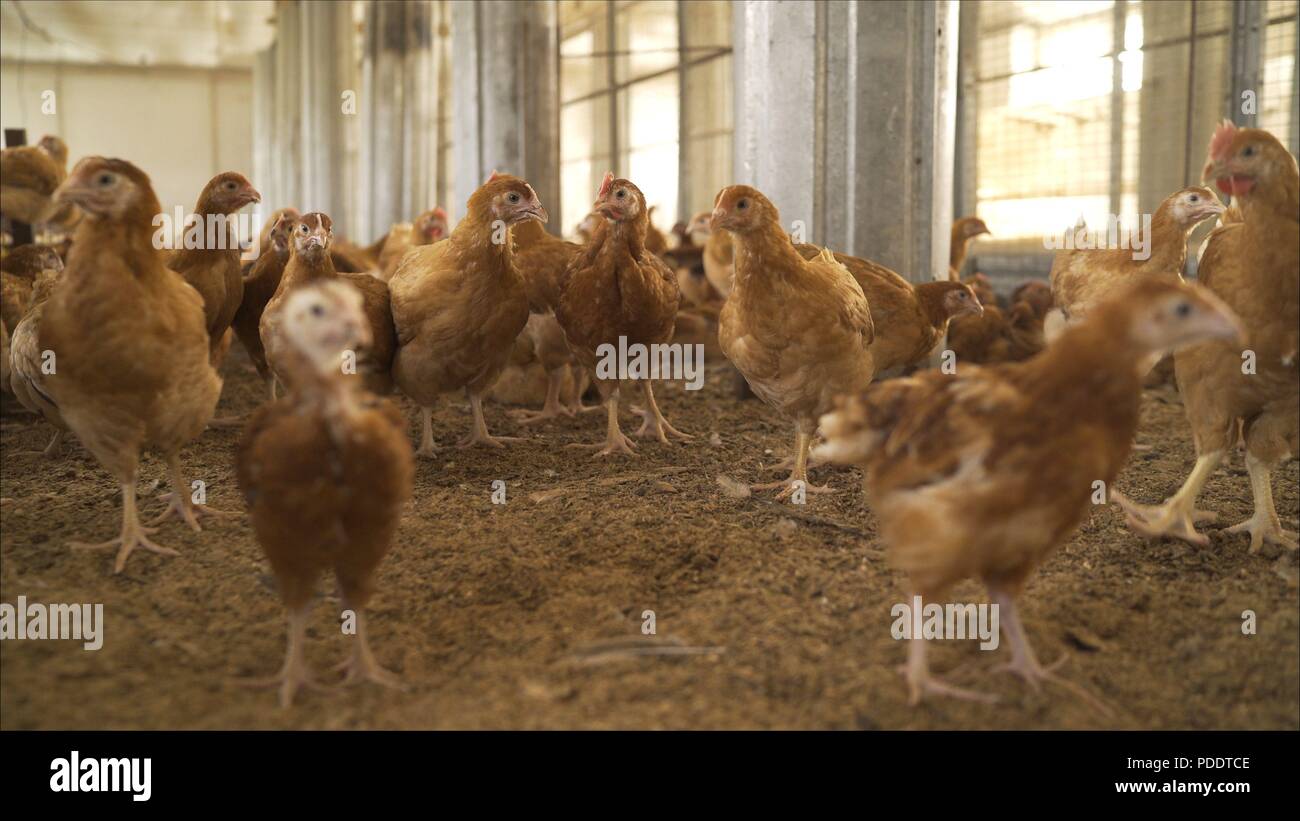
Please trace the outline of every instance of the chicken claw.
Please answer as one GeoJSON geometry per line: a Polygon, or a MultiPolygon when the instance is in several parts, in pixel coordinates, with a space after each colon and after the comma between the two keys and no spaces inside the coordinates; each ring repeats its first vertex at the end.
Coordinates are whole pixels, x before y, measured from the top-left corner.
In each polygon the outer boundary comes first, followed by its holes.
{"type": "Polygon", "coordinates": [[[827,485],[819,486],[810,484],[805,477],[801,478],[791,475],[788,479],[776,482],[749,485],[751,491],[759,491],[783,488],[776,496],[776,500],[783,501],[793,495],[801,485],[806,493],[821,494],[836,494],[837,490],[827,485]]]}
{"type": "Polygon", "coordinates": [[[159,545],[148,539],[148,534],[156,533],[156,528],[146,527],[140,524],[136,504],[135,482],[131,482],[123,485],[123,524],[121,533],[118,537],[99,543],[69,542],[68,547],[75,550],[93,550],[119,547],[114,566],[114,573],[120,573],[124,568],[128,557],[138,546],[160,555],[175,556],[181,555],[177,551],[159,545]]]}
{"type": "Polygon", "coordinates": [[[1091,705],[1096,710],[1109,718],[1114,717],[1115,713],[1112,707],[1080,685],[1056,674],[1055,670],[1068,660],[1069,654],[1063,654],[1058,660],[1045,667],[1041,666],[1031,655],[1025,655],[1014,658],[1012,662],[1006,663],[994,668],[994,672],[1011,672],[1023,680],[1036,692],[1040,692],[1043,681],[1060,685],[1091,705]]]}
{"type": "Polygon", "coordinates": [[[669,444],[668,434],[683,440],[693,440],[693,436],[679,431],[672,426],[662,414],[653,395],[652,383],[644,380],[641,385],[647,408],[643,409],[636,407],[631,408],[632,412],[642,416],[643,424],[636,433],[637,437],[655,436],[660,443],[669,444]]]}
{"type": "Polygon", "coordinates": [[[1283,529],[1278,519],[1257,511],[1250,518],[1230,527],[1226,528],[1224,532],[1229,534],[1248,533],[1251,537],[1249,553],[1254,554],[1258,553],[1264,543],[1277,544],[1295,552],[1299,547],[1296,533],[1283,529]]]}
{"type": "Polygon", "coordinates": [[[1218,518],[1216,513],[1195,509],[1191,502],[1183,502],[1174,496],[1161,505],[1148,506],[1135,503],[1113,490],[1109,497],[1126,513],[1126,523],[1133,531],[1150,538],[1174,537],[1205,548],[1210,544],[1209,537],[1196,531],[1195,524],[1213,522],[1218,518]]]}
{"type": "Polygon", "coordinates": [[[926,639],[914,638],[909,643],[908,662],[898,668],[907,681],[909,689],[908,705],[917,706],[926,695],[942,696],[988,704],[998,702],[998,696],[961,688],[950,684],[930,674],[926,657],[926,639]]]}
{"type": "Polygon", "coordinates": [[[289,622],[289,645],[284,664],[277,674],[270,677],[237,679],[234,683],[240,686],[256,688],[278,687],[281,708],[290,708],[294,697],[299,690],[304,688],[320,691],[328,691],[334,687],[315,681],[305,660],[304,647],[308,607],[296,612],[291,612],[289,622]]]}
{"type": "Polygon", "coordinates": [[[480,396],[470,395],[473,420],[470,433],[458,443],[457,447],[463,449],[479,444],[499,448],[503,448],[506,442],[525,441],[518,437],[492,436],[488,431],[482,407],[482,400],[480,396]]]}
{"type": "Polygon", "coordinates": [[[189,497],[171,492],[160,495],[158,499],[167,503],[167,508],[150,522],[151,526],[159,524],[176,514],[195,532],[203,531],[198,521],[199,517],[225,518],[239,515],[235,512],[218,510],[205,505],[186,501],[189,497]]]}
{"type": "Polygon", "coordinates": [[[345,687],[367,681],[401,691],[408,690],[398,675],[384,668],[378,663],[369,647],[365,630],[364,614],[358,609],[356,622],[357,632],[353,652],[348,659],[338,665],[334,669],[347,671],[341,684],[345,687]]]}
{"type": "Polygon", "coordinates": [[[568,446],[587,449],[596,448],[593,458],[618,454],[636,456],[634,442],[621,432],[618,420],[618,399],[616,391],[606,400],[607,418],[607,436],[604,443],[592,444],[573,443],[568,446]]]}

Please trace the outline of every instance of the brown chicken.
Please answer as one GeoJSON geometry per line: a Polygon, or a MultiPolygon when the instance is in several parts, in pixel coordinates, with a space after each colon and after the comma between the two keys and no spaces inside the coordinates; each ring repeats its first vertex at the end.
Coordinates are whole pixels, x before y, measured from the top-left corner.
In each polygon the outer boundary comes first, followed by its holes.
{"type": "Polygon", "coordinates": [[[1060,250],[1055,253],[1050,276],[1054,309],[1046,320],[1045,332],[1049,341],[1059,335],[1066,323],[1079,320],[1104,295],[1121,285],[1145,278],[1181,279],[1185,260],[1188,234],[1200,223],[1223,213],[1224,207],[1208,188],[1191,187],[1166,197],[1152,217],[1147,239],[1147,259],[1137,259],[1138,252],[1130,248],[1116,248],[1089,250],[1060,250]]]}
{"type": "Polygon", "coordinates": [[[269,684],[278,685],[282,705],[288,707],[299,688],[313,684],[304,655],[306,630],[314,588],[323,571],[334,571],[344,611],[354,612],[356,636],[344,683],[370,681],[397,688],[398,678],[378,664],[369,646],[364,609],[375,591],[375,570],[390,549],[403,506],[411,496],[414,468],[401,413],[393,404],[363,391],[357,381],[344,376],[345,353],[371,345],[369,322],[361,293],[343,280],[326,280],[294,289],[284,303],[282,324],[292,388],[286,399],[261,406],[250,422],[236,456],[236,473],[259,542],[277,578],[279,594],[288,611],[289,639],[285,665],[269,684]]]}
{"type": "Polygon", "coordinates": [[[654,212],[656,205],[647,209],[647,219],[645,244],[645,249],[651,253],[663,258],[668,248],[667,237],[654,225],[654,212]]]}
{"type": "MultiPolygon", "coordinates": [[[[703,262],[706,278],[713,288],[725,299],[731,292],[734,270],[733,238],[728,231],[709,229],[704,245],[703,262]]],[[[696,215],[691,224],[693,230],[697,230],[696,225],[702,215],[696,215]]],[[[713,215],[709,212],[704,212],[704,216],[711,222],[713,215]]]]}
{"type": "MultiPolygon", "coordinates": [[[[644,246],[649,217],[643,193],[627,179],[617,179],[607,171],[593,207],[605,224],[593,231],[590,241],[567,266],[555,305],[555,315],[575,356],[588,371],[593,373],[607,408],[607,434],[604,442],[592,445],[596,457],[621,453],[635,456],[634,443],[622,433],[619,423],[620,378],[627,376],[617,364],[608,362],[609,351],[671,342],[680,298],[674,274],[663,261],[644,246]]],[[[662,443],[669,443],[669,436],[690,440],[691,436],[675,429],[663,416],[654,397],[651,379],[622,380],[639,382],[645,402],[642,425],[636,436],[653,436],[662,443]]]]}
{"type": "Polygon", "coordinates": [[[25,408],[44,417],[55,429],[55,434],[44,450],[39,453],[53,459],[59,455],[67,426],[50,394],[47,382],[55,376],[45,370],[50,363],[43,357],[40,342],[40,330],[45,304],[62,274],[62,264],[59,260],[59,267],[41,270],[36,276],[28,310],[14,328],[10,342],[9,360],[11,371],[5,385],[25,408]]]}
{"type": "MultiPolygon", "coordinates": [[[[1241,326],[1217,297],[1191,285],[1153,281],[1142,283],[1128,298],[1106,301],[1041,356],[1026,363],[959,369],[955,376],[934,369],[911,378],[887,381],[843,400],[837,410],[820,420],[827,443],[818,450],[833,461],[864,466],[866,491],[893,563],[908,575],[914,593],[927,602],[942,603],[955,583],[974,576],[987,585],[1011,648],[1010,669],[1036,688],[1043,681],[1057,681],[1086,696],[1086,691],[1066,682],[1038,663],[1019,619],[1016,600],[1033,571],[1076,529],[1089,512],[1096,480],[1111,485],[1128,457],[1139,418],[1141,386],[1137,363],[1152,351],[1215,338],[1234,338],[1241,326]]],[[[925,640],[911,640],[906,675],[913,704],[928,694],[991,700],[988,696],[957,688],[929,675],[925,640]]]]}
{"type": "Polygon", "coordinates": [[[438,207],[420,214],[412,223],[405,223],[394,225],[382,240],[382,245],[378,253],[376,267],[384,281],[391,279],[402,259],[411,248],[428,245],[448,237],[448,216],[444,208],[438,207]]]}
{"type": "Polygon", "coordinates": [[[232,328],[249,355],[259,375],[267,384],[271,399],[276,399],[276,383],[267,361],[260,333],[261,319],[267,305],[278,290],[290,255],[292,235],[300,216],[294,208],[278,210],[275,222],[264,233],[266,243],[243,280],[243,293],[240,305],[232,321],[232,328]]]}
{"type": "Polygon", "coordinates": [[[1022,302],[1026,303],[1040,322],[1044,320],[1053,306],[1053,299],[1051,287],[1048,283],[1041,280],[1031,279],[1023,282],[1012,291],[1009,302],[1013,305],[1022,302]]]}
{"type": "Polygon", "coordinates": [[[978,235],[991,234],[985,223],[979,217],[969,216],[957,219],[952,225],[950,240],[950,266],[949,271],[950,279],[955,280],[959,279],[970,245],[978,235]]]}
{"type": "Polygon", "coordinates": [[[179,450],[203,430],[214,410],[222,383],[209,361],[209,344],[202,297],[175,272],[165,267],[161,253],[154,248],[152,221],[161,209],[147,176],[132,164],[118,159],[83,158],[55,194],[57,202],[74,202],[86,215],[80,222],[61,282],[46,302],[39,332],[40,349],[54,352],[57,370],[45,383],[50,397],[68,427],[120,484],[123,497],[123,524],[119,537],[91,547],[119,547],[114,570],[119,573],[136,547],[170,555],[176,552],[153,543],[140,522],[136,504],[137,470],[141,448],[152,447],[164,454],[173,491],[167,509],[156,521],[176,513],[195,530],[200,530],[196,514],[217,512],[191,502],[191,489],[182,476],[179,450]]]}
{"type": "Polygon", "coordinates": [[[993,305],[986,306],[982,315],[961,317],[949,324],[947,347],[955,355],[957,363],[984,364],[1024,361],[1041,351],[1044,346],[1042,323],[1029,303],[1021,301],[1004,310],[993,305]]]}
{"type": "Polygon", "coordinates": [[[382,395],[392,390],[391,370],[396,346],[396,334],[393,323],[389,290],[385,283],[364,273],[336,272],[330,249],[332,238],[332,222],[326,214],[312,212],[301,216],[292,226],[291,252],[276,291],[263,309],[259,325],[259,335],[269,370],[282,385],[292,388],[291,349],[282,329],[281,310],[291,292],[307,284],[325,281],[344,281],[362,293],[364,313],[368,322],[370,340],[366,347],[352,352],[355,357],[350,374],[358,376],[366,390],[382,395]]]}
{"type": "MultiPolygon", "coordinates": [[[[836,253],[834,258],[848,269],[862,289],[870,308],[875,337],[871,350],[876,374],[883,375],[922,364],[943,340],[950,322],[956,318],[982,314],[983,308],[971,288],[961,282],[935,281],[914,285],[890,269],[871,261],[836,253]]],[[[795,248],[803,259],[811,261],[822,253],[822,249],[810,244],[797,244],[795,248]]]]}
{"type": "Polygon", "coordinates": [[[1194,468],[1182,487],[1161,506],[1149,507],[1126,503],[1129,525],[1151,537],[1170,536],[1205,546],[1209,539],[1194,528],[1197,522],[1214,520],[1215,514],[1195,510],[1195,499],[1242,432],[1255,510],[1250,518],[1227,529],[1226,533],[1249,533],[1251,553],[1258,552],[1265,541],[1297,549],[1297,535],[1282,528],[1274,505],[1270,478],[1278,465],[1300,453],[1300,359],[1297,355],[1300,315],[1300,184],[1296,160],[1271,133],[1257,129],[1239,129],[1226,121],[1213,135],[1202,177],[1233,198],[1233,218],[1210,233],[1200,260],[1197,281],[1219,296],[1241,316],[1249,336],[1244,346],[1225,341],[1199,345],[1175,354],[1175,376],[1192,427],[1197,456],[1194,468]]]}
{"type": "Polygon", "coordinates": [[[522,349],[531,354],[520,361],[511,364],[524,365],[536,360],[547,374],[547,393],[542,410],[534,412],[525,410],[512,412],[511,416],[523,424],[530,424],[563,415],[571,416],[582,409],[579,395],[576,407],[565,407],[559,399],[566,373],[577,379],[580,365],[566,341],[564,332],[553,312],[565,271],[576,255],[582,250],[582,246],[557,238],[546,232],[541,222],[527,220],[515,226],[512,231],[515,243],[515,262],[522,276],[529,303],[529,318],[522,333],[524,345],[522,349]]]}
{"type": "Polygon", "coordinates": [[[229,218],[246,205],[260,202],[260,195],[243,175],[235,172],[222,172],[209,181],[200,194],[194,210],[198,230],[192,233],[188,225],[185,233],[183,246],[172,252],[166,263],[198,291],[204,300],[205,321],[211,342],[213,361],[219,363],[218,350],[242,300],[243,284],[240,260],[241,253],[235,220],[229,218]]]}
{"type": "Polygon", "coordinates": [[[50,144],[32,146],[18,146],[3,149],[0,153],[0,215],[19,222],[31,224],[47,221],[57,213],[63,205],[53,202],[53,193],[65,177],[66,155],[61,163],[49,152],[50,144]]]}
{"type": "Polygon", "coordinates": [[[432,407],[442,393],[460,389],[468,391],[473,417],[471,431],[459,446],[480,444],[499,447],[509,438],[492,436],[488,431],[481,402],[500,374],[529,315],[528,299],[515,256],[511,230],[526,220],[547,221],[547,214],[530,185],[520,178],[495,173],[469,198],[466,215],[447,239],[408,251],[389,284],[392,291],[393,311],[399,346],[393,364],[393,376],[400,389],[421,406],[423,425],[418,456],[430,458],[435,454],[431,421],[432,407]]]}
{"type": "Polygon", "coordinates": [[[37,277],[42,271],[59,272],[64,268],[63,261],[53,247],[32,244],[17,247],[0,261],[0,315],[11,335],[32,304],[34,284],[37,277]]]}
{"type": "Polygon", "coordinates": [[[721,312],[719,338],[723,351],[760,398],[796,423],[795,461],[789,479],[754,489],[783,488],[778,498],[790,497],[801,487],[810,493],[829,490],[807,484],[807,466],[810,444],[820,416],[830,410],[834,395],[863,390],[872,380],[875,368],[871,348],[875,334],[869,304],[861,286],[828,249],[805,262],[782,228],[777,208],[761,193],[748,185],[724,188],[716,198],[712,221],[713,231],[733,234],[735,273],[732,290],[721,312]]]}

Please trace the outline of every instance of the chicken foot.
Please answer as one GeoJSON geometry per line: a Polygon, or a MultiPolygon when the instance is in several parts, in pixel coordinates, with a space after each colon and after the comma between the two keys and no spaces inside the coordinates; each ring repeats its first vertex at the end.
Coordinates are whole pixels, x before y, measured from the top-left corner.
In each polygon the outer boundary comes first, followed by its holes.
{"type": "Polygon", "coordinates": [[[69,542],[69,548],[76,550],[92,550],[119,547],[114,566],[114,573],[121,573],[130,554],[138,547],[163,555],[174,556],[180,555],[177,551],[156,544],[149,539],[148,535],[156,532],[156,528],[146,527],[140,523],[137,507],[136,490],[136,480],[134,477],[121,485],[123,500],[123,521],[121,533],[118,537],[99,543],[69,542]]]}
{"type": "MultiPolygon", "coordinates": [[[[334,669],[347,671],[342,683],[345,687],[367,681],[402,691],[406,689],[398,675],[380,666],[368,645],[365,614],[361,608],[356,608],[356,635],[352,655],[334,669]]],[[[345,609],[352,609],[345,600],[343,604],[345,609]]]]}
{"type": "Polygon", "coordinates": [[[1283,529],[1274,504],[1271,486],[1271,471],[1267,463],[1248,453],[1246,463],[1254,499],[1254,510],[1251,517],[1224,530],[1228,534],[1248,533],[1251,539],[1248,553],[1257,554],[1265,542],[1281,545],[1294,552],[1298,547],[1297,534],[1283,529]]]}
{"type": "Polygon", "coordinates": [[[779,488],[783,488],[776,498],[779,502],[790,497],[801,487],[808,493],[832,493],[837,492],[828,486],[818,486],[809,484],[807,474],[812,434],[797,430],[795,450],[796,454],[794,465],[788,478],[783,481],[750,485],[751,491],[769,490],[779,488]]]}
{"type": "Polygon", "coordinates": [[[1114,710],[1102,700],[1080,685],[1058,675],[1054,671],[1069,659],[1065,653],[1057,661],[1044,668],[1038,661],[1024,631],[1013,596],[1002,590],[990,589],[993,599],[998,608],[1001,624],[1011,642],[1012,661],[995,669],[1014,673],[1027,683],[1035,692],[1039,691],[1043,682],[1055,683],[1069,690],[1107,717],[1114,717],[1114,710]]]}
{"type": "Polygon", "coordinates": [[[1222,461],[1225,452],[1219,451],[1198,457],[1195,466],[1180,490],[1161,505],[1147,506],[1134,503],[1112,489],[1110,497],[1126,514],[1126,521],[1129,527],[1139,534],[1152,538],[1174,537],[1202,547],[1209,545],[1209,538],[1196,530],[1195,524],[1214,521],[1218,518],[1216,513],[1196,510],[1194,504],[1197,497],[1210,477],[1222,461]]]}
{"type": "Polygon", "coordinates": [[[634,442],[621,432],[618,419],[618,408],[619,392],[615,388],[606,400],[607,416],[607,436],[605,442],[596,444],[589,444],[573,443],[567,446],[577,448],[596,449],[593,458],[621,453],[632,456],[636,456],[634,442]]]}
{"type": "Polygon", "coordinates": [[[414,455],[418,458],[433,459],[437,453],[434,444],[432,426],[432,409],[427,407],[421,407],[422,431],[420,444],[414,455]]]}
{"type": "Polygon", "coordinates": [[[159,524],[173,515],[177,515],[195,532],[202,532],[197,517],[204,516],[215,518],[222,518],[238,515],[232,512],[219,510],[192,501],[189,489],[185,483],[178,455],[172,454],[167,457],[168,472],[173,490],[169,493],[163,494],[159,498],[167,503],[166,509],[157,517],[150,522],[150,526],[159,524]]]}
{"type": "Polygon", "coordinates": [[[652,384],[650,380],[642,380],[641,386],[647,409],[631,408],[633,412],[642,416],[643,424],[634,435],[640,438],[652,435],[660,442],[666,444],[670,443],[668,435],[684,440],[692,440],[694,436],[679,431],[672,426],[662,414],[653,395],[652,384]]]}
{"type": "Polygon", "coordinates": [[[559,400],[560,391],[566,366],[548,372],[547,396],[541,411],[532,411],[525,409],[517,409],[508,413],[518,424],[527,425],[563,416],[573,416],[575,412],[572,408],[564,406],[559,400]]]}
{"type": "Polygon", "coordinates": [[[290,610],[288,616],[288,647],[284,664],[277,674],[268,678],[239,679],[235,683],[241,686],[259,688],[279,686],[279,700],[282,708],[290,708],[294,697],[299,690],[305,688],[322,691],[333,688],[315,681],[305,660],[305,643],[307,623],[310,611],[310,603],[296,610],[290,610]]]}
{"type": "Polygon", "coordinates": [[[470,433],[457,444],[458,448],[467,448],[476,445],[484,445],[499,448],[504,448],[506,442],[525,441],[518,437],[492,436],[488,431],[482,405],[482,397],[471,392],[470,400],[473,419],[470,433]]]}
{"type": "Polygon", "coordinates": [[[927,640],[920,637],[913,637],[909,642],[908,662],[899,668],[907,680],[909,691],[908,705],[915,706],[921,702],[926,695],[941,696],[989,704],[997,702],[998,696],[958,687],[934,676],[929,672],[928,663],[926,658],[927,640]]]}

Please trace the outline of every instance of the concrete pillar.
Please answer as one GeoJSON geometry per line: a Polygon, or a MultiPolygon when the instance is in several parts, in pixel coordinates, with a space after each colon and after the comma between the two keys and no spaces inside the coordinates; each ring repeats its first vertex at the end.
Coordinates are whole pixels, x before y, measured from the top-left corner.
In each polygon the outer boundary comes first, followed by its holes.
{"type": "Polygon", "coordinates": [[[807,240],[881,262],[916,282],[946,277],[951,222],[956,109],[957,3],[946,0],[934,3],[887,2],[873,3],[740,0],[734,8],[736,108],[735,178],[756,186],[776,202],[788,227],[797,219],[807,225],[807,240]]]}
{"type": "MultiPolygon", "coordinates": [[[[528,179],[544,205],[558,213],[559,196],[558,17],[555,3],[482,3],[459,0],[452,7],[455,197],[449,208],[453,220],[463,216],[466,201],[494,169],[528,179]]],[[[547,228],[559,234],[558,219],[547,228]]]]}

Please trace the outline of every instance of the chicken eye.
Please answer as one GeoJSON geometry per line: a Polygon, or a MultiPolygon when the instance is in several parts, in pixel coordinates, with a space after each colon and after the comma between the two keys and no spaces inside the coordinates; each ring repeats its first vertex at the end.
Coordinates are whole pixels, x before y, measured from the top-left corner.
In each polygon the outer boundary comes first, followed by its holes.
{"type": "Polygon", "coordinates": [[[1199,196],[1195,194],[1191,194],[1189,198],[1189,202],[1194,203],[1199,202],[1199,196]]]}
{"type": "Polygon", "coordinates": [[[615,194],[616,198],[620,199],[624,199],[626,196],[626,190],[620,189],[615,194]]]}
{"type": "Polygon", "coordinates": [[[1175,308],[1175,314],[1180,318],[1187,318],[1192,313],[1192,306],[1187,302],[1180,302],[1175,308]]]}
{"type": "Polygon", "coordinates": [[[520,202],[521,198],[518,193],[513,192],[508,195],[508,201],[512,204],[516,204],[520,202]]]}
{"type": "Polygon", "coordinates": [[[319,317],[324,315],[324,308],[319,304],[313,304],[311,308],[311,312],[313,316],[319,317]]]}
{"type": "Polygon", "coordinates": [[[308,228],[305,224],[301,224],[299,229],[301,233],[306,234],[310,231],[309,230],[308,228]]]}
{"type": "Polygon", "coordinates": [[[736,206],[737,210],[743,210],[747,209],[748,205],[748,201],[746,199],[742,199],[738,201],[736,206]]]}
{"type": "Polygon", "coordinates": [[[226,181],[223,186],[226,190],[231,191],[235,190],[236,184],[232,181],[226,181]]]}
{"type": "Polygon", "coordinates": [[[99,175],[96,181],[99,186],[104,187],[112,185],[115,180],[115,175],[106,172],[99,175]]]}

